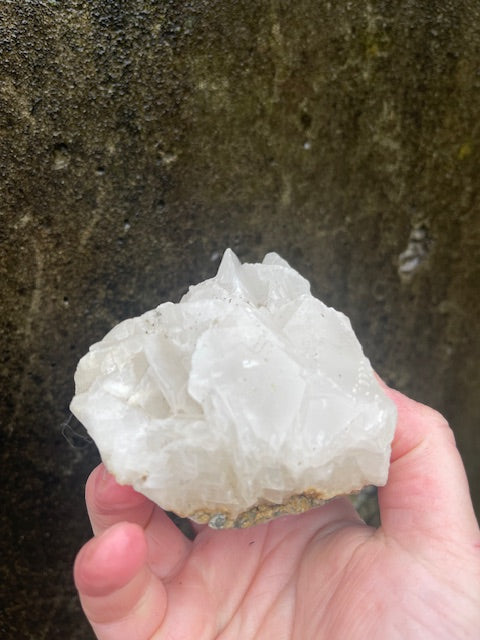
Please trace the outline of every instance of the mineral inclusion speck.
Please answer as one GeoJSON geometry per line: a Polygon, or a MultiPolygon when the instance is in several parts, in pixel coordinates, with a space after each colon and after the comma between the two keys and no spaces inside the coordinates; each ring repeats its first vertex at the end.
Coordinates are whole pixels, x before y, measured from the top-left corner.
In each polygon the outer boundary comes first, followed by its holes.
{"type": "Polygon", "coordinates": [[[352,493],[369,484],[382,485],[386,482],[396,418],[395,406],[380,387],[346,316],[311,296],[309,283],[275,253],[268,253],[261,264],[242,264],[228,248],[215,277],[192,287],[178,304],[167,302],[137,318],[127,319],[115,327],[81,359],[75,375],[76,393],[70,407],[97,444],[104,463],[120,483],[129,484],[165,509],[217,528],[249,526],[286,513],[301,512],[337,495],[352,493]]]}

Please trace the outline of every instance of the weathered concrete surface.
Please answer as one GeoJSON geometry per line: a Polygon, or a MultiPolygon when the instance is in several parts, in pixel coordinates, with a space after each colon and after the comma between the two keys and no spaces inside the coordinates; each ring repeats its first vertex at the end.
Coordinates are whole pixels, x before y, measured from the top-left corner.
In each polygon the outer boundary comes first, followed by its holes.
{"type": "Polygon", "coordinates": [[[120,318],[143,311],[168,298],[177,299],[188,284],[214,272],[222,249],[230,245],[245,259],[256,259],[274,248],[312,280],[315,293],[349,315],[376,368],[393,384],[443,411],[453,423],[478,508],[480,491],[479,378],[480,254],[479,190],[480,160],[480,10],[477,2],[328,2],[170,1],[42,0],[20,2],[3,0],[0,7],[0,225],[2,491],[2,588],[7,606],[0,624],[3,638],[91,638],[79,611],[70,578],[74,552],[89,535],[82,494],[86,474],[97,460],[93,446],[71,446],[63,435],[76,360],[120,318]]]}

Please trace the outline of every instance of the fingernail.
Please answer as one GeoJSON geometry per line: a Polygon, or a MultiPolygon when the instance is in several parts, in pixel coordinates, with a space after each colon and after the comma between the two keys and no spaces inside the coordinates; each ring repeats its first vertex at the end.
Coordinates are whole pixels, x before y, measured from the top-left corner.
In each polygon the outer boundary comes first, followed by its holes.
{"type": "Polygon", "coordinates": [[[110,474],[104,465],[103,465],[97,476],[96,486],[98,490],[103,491],[111,482],[113,476],[110,474]]]}
{"type": "Polygon", "coordinates": [[[102,471],[100,480],[103,484],[109,478],[111,474],[108,471],[104,465],[103,464],[102,471]]]}

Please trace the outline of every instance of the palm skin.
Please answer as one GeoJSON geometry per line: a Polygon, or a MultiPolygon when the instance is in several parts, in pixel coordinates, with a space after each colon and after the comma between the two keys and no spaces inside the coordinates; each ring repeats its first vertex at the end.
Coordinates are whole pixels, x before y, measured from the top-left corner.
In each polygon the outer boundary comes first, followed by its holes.
{"type": "Polygon", "coordinates": [[[340,498],[304,514],[279,518],[270,523],[243,530],[216,531],[200,526],[193,542],[184,537],[162,510],[129,487],[120,487],[101,465],[92,474],[87,484],[87,504],[95,536],[80,552],[75,563],[75,578],[84,610],[100,640],[137,640],[324,639],[480,638],[480,533],[473,511],[464,470],[450,430],[440,415],[392,390],[385,389],[396,403],[399,415],[388,485],[378,491],[382,523],[378,530],[364,524],[346,498],[340,498]]]}

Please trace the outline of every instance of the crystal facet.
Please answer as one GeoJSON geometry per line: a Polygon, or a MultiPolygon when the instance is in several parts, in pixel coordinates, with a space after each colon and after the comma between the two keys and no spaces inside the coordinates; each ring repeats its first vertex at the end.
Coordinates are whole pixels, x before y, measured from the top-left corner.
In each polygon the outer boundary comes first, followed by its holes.
{"type": "Polygon", "coordinates": [[[309,283],[275,253],[267,254],[261,264],[241,264],[231,249],[226,251],[216,276],[191,288],[178,304],[167,302],[139,317],[123,321],[114,328],[81,359],[75,375],[76,393],[70,408],[95,440],[105,464],[121,484],[130,484],[164,508],[216,528],[251,525],[285,513],[302,511],[332,497],[357,491],[367,484],[384,485],[387,478],[391,445],[396,419],[395,406],[381,389],[346,316],[311,296],[309,283]]]}

